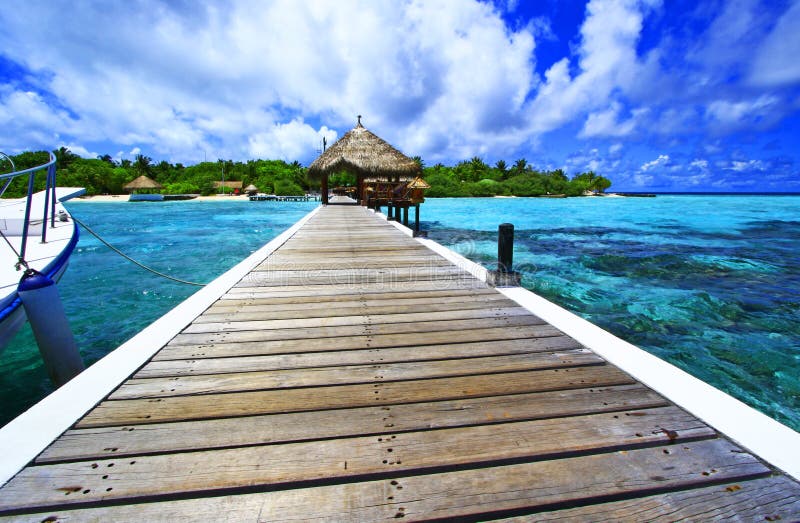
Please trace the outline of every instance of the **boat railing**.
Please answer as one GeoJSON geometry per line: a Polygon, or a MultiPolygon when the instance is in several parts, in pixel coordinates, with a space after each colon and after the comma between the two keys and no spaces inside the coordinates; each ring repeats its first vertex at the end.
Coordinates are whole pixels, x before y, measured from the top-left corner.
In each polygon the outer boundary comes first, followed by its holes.
{"type": "Polygon", "coordinates": [[[56,156],[50,151],[48,163],[18,171],[15,170],[14,163],[8,155],[0,152],[1,156],[11,164],[12,172],[0,175],[0,199],[15,179],[27,176],[27,192],[24,219],[22,225],[20,250],[18,254],[21,264],[24,264],[31,217],[32,212],[36,212],[32,208],[36,174],[46,170],[45,197],[42,212],[42,223],[41,242],[45,244],[47,235],[47,223],[49,218],[51,227],[55,227],[56,187],[56,156]]]}

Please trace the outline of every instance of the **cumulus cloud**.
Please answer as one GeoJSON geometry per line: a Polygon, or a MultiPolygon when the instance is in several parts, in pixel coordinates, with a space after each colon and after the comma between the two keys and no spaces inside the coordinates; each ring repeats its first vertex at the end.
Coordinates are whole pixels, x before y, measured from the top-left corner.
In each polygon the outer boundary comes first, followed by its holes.
{"type": "Polygon", "coordinates": [[[770,118],[772,111],[780,101],[778,97],[771,95],[763,95],[755,99],[734,102],[725,100],[717,100],[709,104],[706,111],[706,116],[712,123],[725,129],[747,126],[759,125],[770,118]]]}
{"type": "Polygon", "coordinates": [[[657,159],[644,163],[640,168],[641,171],[648,171],[660,167],[664,166],[670,162],[670,155],[659,155],[657,159]]]}
{"type": "Polygon", "coordinates": [[[770,33],[757,49],[750,74],[751,82],[758,85],[777,86],[796,84],[800,81],[800,61],[798,57],[800,51],[800,1],[795,1],[779,19],[770,33]]]}
{"type": "Polygon", "coordinates": [[[223,8],[210,1],[178,2],[74,3],[69,10],[55,10],[44,0],[28,0],[0,12],[2,58],[16,77],[0,79],[0,120],[4,149],[54,148],[64,143],[80,154],[117,151],[117,159],[141,154],[190,164],[204,159],[270,157],[311,162],[325,136],[329,143],[356,123],[356,114],[364,114],[364,124],[408,154],[422,156],[430,164],[480,156],[490,160],[552,155],[541,162],[624,177],[637,185],[680,169],[736,172],[734,163],[717,164],[736,132],[770,129],[797,108],[797,68],[799,0],[778,8],[759,0],[739,0],[716,7],[702,4],[689,11],[666,13],[655,0],[588,0],[582,20],[566,31],[544,15],[523,19],[528,7],[515,1],[441,0],[386,2],[343,0],[336,2],[232,0],[223,8]],[[539,52],[546,47],[562,49],[557,55],[539,52]],[[30,32],[30,20],[36,20],[39,30],[30,32]]]}
{"type": "MultiPolygon", "coordinates": [[[[200,150],[216,157],[242,158],[256,153],[288,155],[307,161],[315,156],[316,137],[327,126],[353,126],[357,114],[365,114],[365,123],[411,154],[457,155],[480,148],[513,147],[527,139],[517,133],[522,123],[520,109],[536,81],[531,28],[510,31],[491,5],[475,1],[465,2],[439,1],[380,4],[363,0],[344,0],[334,3],[308,3],[283,0],[267,3],[239,0],[221,9],[212,4],[162,4],[151,2],[105,5],[78,3],[65,13],[40,2],[26,2],[3,12],[4,34],[0,39],[7,56],[29,70],[46,75],[44,90],[74,114],[52,114],[53,105],[36,100],[36,109],[21,107],[14,92],[0,100],[23,127],[68,134],[85,143],[110,141],[129,146],[137,145],[177,160],[196,159],[200,150]],[[30,19],[37,19],[40,31],[28,31],[30,19]]],[[[41,135],[36,145],[49,146],[47,135],[41,135]]]]}
{"type": "MultiPolygon", "coordinates": [[[[616,89],[624,89],[631,84],[638,66],[636,46],[642,28],[643,12],[649,5],[633,1],[592,0],[587,6],[587,16],[581,28],[581,40],[578,63],[579,73],[572,78],[570,71],[570,61],[566,58],[557,62],[546,71],[544,84],[531,105],[532,127],[536,132],[545,132],[556,128],[573,119],[608,103],[610,94],[616,89]]],[[[596,115],[595,121],[604,119],[602,115],[596,115]]]]}

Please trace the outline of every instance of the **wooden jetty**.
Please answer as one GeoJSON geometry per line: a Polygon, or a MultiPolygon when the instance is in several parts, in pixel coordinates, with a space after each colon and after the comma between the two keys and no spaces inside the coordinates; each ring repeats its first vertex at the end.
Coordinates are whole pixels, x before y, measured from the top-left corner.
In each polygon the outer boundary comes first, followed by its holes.
{"type": "Polygon", "coordinates": [[[357,521],[410,520],[514,521],[699,520],[788,521],[800,519],[800,484],[507,297],[361,206],[328,206],[320,209],[292,236],[156,351],[150,358],[50,444],[0,489],[0,519],[27,521],[357,521]]]}

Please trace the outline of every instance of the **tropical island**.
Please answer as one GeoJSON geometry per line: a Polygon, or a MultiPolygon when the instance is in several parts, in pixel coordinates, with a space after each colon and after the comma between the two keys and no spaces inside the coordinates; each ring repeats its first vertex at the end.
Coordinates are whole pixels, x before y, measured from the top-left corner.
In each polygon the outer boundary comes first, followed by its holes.
{"type": "MultiPolygon", "coordinates": [[[[234,190],[219,181],[241,181],[243,187],[254,185],[260,192],[282,196],[299,195],[319,191],[320,182],[308,178],[306,167],[296,161],[289,163],[283,160],[250,160],[246,162],[228,160],[208,161],[189,166],[162,161],[157,163],[147,156],[137,155],[134,160],[124,159],[116,161],[109,154],[93,159],[82,158],[63,146],[55,151],[59,185],[85,187],[87,195],[123,194],[125,185],[140,176],[147,176],[161,185],[163,194],[194,194],[205,195],[230,193],[234,190]]],[[[535,169],[526,159],[518,159],[510,167],[503,159],[490,166],[477,156],[448,167],[440,163],[427,167],[419,156],[413,158],[423,167],[423,177],[432,187],[426,191],[426,197],[559,196],[580,196],[590,194],[601,194],[613,184],[609,179],[590,171],[577,174],[570,177],[561,169],[545,171],[535,169]]],[[[47,161],[47,151],[21,153],[12,157],[18,171],[47,161]]],[[[329,187],[354,185],[356,181],[352,174],[340,173],[330,176],[329,187]]],[[[16,180],[5,194],[10,198],[25,195],[24,180],[16,180]]]]}

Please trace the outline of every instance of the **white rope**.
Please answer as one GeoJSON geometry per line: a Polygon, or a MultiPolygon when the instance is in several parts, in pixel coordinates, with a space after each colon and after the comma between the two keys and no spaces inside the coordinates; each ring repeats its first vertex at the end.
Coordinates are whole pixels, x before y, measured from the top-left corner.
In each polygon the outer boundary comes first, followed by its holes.
{"type": "Polygon", "coordinates": [[[151,268],[135,260],[110,244],[88,226],[73,215],[72,219],[105,245],[113,251],[134,264],[152,273],[159,276],[179,283],[202,287],[208,284],[188,281],[173,277],[151,268]]]}

